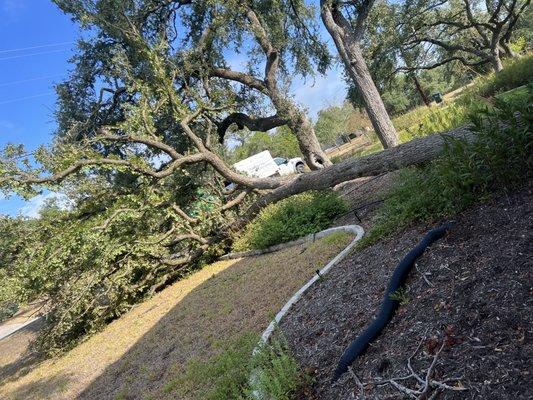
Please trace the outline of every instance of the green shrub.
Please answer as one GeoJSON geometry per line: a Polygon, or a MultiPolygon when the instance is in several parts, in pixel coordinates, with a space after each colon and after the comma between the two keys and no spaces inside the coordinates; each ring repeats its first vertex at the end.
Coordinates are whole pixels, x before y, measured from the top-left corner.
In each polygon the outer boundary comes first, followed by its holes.
{"type": "Polygon", "coordinates": [[[533,82],[533,53],[515,60],[510,60],[504,64],[504,69],[497,73],[493,73],[480,79],[476,84],[474,90],[478,92],[481,96],[486,97],[492,96],[497,93],[515,88],[521,86],[529,84],[533,82]]]}
{"type": "Polygon", "coordinates": [[[495,190],[508,188],[530,178],[533,174],[533,134],[531,128],[533,112],[533,88],[529,86],[527,92],[504,100],[495,98],[495,107],[488,107],[469,118],[476,138],[471,142],[449,138],[442,157],[423,167],[405,169],[401,171],[399,183],[385,202],[380,210],[376,224],[360,245],[367,245],[382,237],[402,228],[414,221],[426,221],[431,222],[458,212],[475,203],[487,198],[495,190]]]}
{"type": "Polygon", "coordinates": [[[290,400],[301,388],[307,382],[307,377],[303,374],[294,358],[290,355],[286,342],[280,338],[276,338],[268,345],[263,346],[257,353],[252,356],[252,352],[258,341],[258,335],[248,333],[226,344],[219,354],[206,361],[193,361],[189,363],[183,376],[167,384],[164,389],[168,393],[175,391],[190,398],[205,400],[224,400],[228,399],[243,400],[251,400],[256,398],[252,394],[253,390],[258,390],[267,395],[269,399],[282,400],[290,400]],[[257,376],[253,389],[250,381],[253,370],[257,371],[257,376]]]}
{"type": "Polygon", "coordinates": [[[290,241],[314,232],[320,231],[328,227],[335,217],[347,211],[347,207],[344,201],[333,191],[311,191],[285,199],[264,209],[245,229],[242,235],[235,240],[233,248],[236,251],[244,251],[252,249],[262,249],[274,245],[290,241]]]}

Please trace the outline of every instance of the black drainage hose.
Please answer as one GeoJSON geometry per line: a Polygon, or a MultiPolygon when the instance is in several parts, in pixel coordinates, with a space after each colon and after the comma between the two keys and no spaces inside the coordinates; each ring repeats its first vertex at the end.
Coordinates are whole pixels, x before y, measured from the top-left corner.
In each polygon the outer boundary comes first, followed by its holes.
{"type": "Polygon", "coordinates": [[[348,367],[354,362],[356,358],[365,352],[371,342],[378,337],[381,332],[390,321],[399,304],[397,300],[391,299],[391,294],[397,291],[404,284],[409,273],[413,266],[416,259],[421,256],[427,247],[435,241],[443,237],[453,224],[447,223],[428,232],[418,245],[411,250],[397,266],[391,278],[383,300],[379,314],[369,327],[354,341],[350,345],[344,352],[340,359],[332,380],[332,383],[338,380],[344,373],[348,371],[348,367]]]}

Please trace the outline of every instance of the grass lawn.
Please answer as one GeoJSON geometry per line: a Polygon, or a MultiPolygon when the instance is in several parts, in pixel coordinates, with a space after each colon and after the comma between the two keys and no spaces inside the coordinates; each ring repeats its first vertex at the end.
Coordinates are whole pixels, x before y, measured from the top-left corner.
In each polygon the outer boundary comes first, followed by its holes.
{"type": "MultiPolygon", "coordinates": [[[[0,399],[92,399],[96,400],[113,399],[176,399],[179,387],[169,391],[169,385],[181,376],[190,360],[208,360],[219,352],[225,343],[247,332],[260,333],[290,296],[310,278],[316,269],[321,267],[347,245],[352,237],[335,235],[335,241],[327,237],[314,243],[293,247],[279,252],[251,258],[223,261],[209,265],[185,279],[176,283],[135,308],[63,356],[25,367],[19,366],[11,358],[8,365],[0,364],[0,399]]],[[[27,343],[27,333],[21,341],[18,333],[0,343],[0,354],[19,353],[27,343]]],[[[196,398],[193,392],[178,395],[186,399],[196,398]]]]}

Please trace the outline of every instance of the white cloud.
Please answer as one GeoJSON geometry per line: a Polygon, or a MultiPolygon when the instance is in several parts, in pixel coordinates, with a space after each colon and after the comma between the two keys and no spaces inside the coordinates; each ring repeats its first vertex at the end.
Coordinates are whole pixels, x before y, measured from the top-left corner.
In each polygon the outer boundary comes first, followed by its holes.
{"type": "Polygon", "coordinates": [[[69,208],[72,204],[66,195],[60,193],[50,192],[51,193],[41,194],[36,196],[27,201],[25,205],[21,207],[19,213],[23,216],[30,218],[39,218],[41,210],[46,203],[50,201],[55,200],[57,205],[61,208],[65,209],[69,208]]]}

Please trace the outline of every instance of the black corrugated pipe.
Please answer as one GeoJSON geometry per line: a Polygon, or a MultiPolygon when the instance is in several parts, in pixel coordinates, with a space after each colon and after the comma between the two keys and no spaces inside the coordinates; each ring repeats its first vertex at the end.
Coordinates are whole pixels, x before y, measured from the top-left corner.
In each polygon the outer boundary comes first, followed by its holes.
{"type": "Polygon", "coordinates": [[[443,237],[453,224],[450,222],[429,231],[416,247],[413,248],[403,259],[396,268],[391,278],[383,300],[379,314],[369,327],[354,341],[350,344],[341,357],[332,379],[332,383],[338,380],[347,371],[349,366],[354,362],[356,358],[365,352],[371,342],[376,339],[392,318],[399,305],[399,301],[391,299],[392,294],[402,287],[417,258],[421,256],[427,247],[437,240],[443,237]]]}

